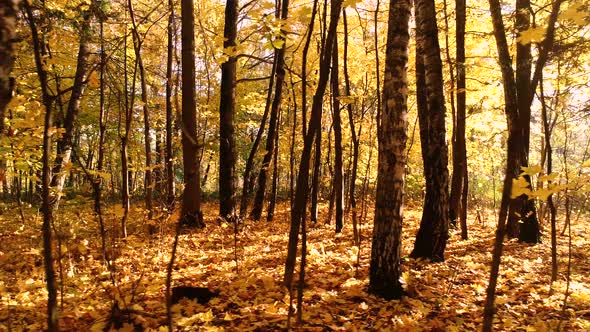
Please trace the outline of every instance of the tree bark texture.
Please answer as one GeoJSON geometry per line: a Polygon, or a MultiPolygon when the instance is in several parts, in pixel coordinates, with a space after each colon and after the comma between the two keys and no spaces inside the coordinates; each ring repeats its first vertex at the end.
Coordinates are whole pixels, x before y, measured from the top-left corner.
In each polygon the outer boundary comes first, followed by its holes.
{"type": "Polygon", "coordinates": [[[198,162],[199,148],[197,141],[196,102],[195,79],[194,32],[194,5],[193,0],[181,0],[181,11],[182,19],[181,24],[182,30],[181,34],[182,54],[182,136],[183,158],[184,182],[184,191],[182,201],[181,218],[181,222],[193,227],[204,227],[201,205],[200,166],[198,162]]]}
{"type": "Polygon", "coordinates": [[[467,195],[468,191],[463,189],[468,186],[467,159],[465,135],[466,129],[466,83],[465,60],[465,36],[466,14],[466,0],[456,0],[456,7],[456,98],[457,99],[455,133],[453,143],[453,171],[451,185],[450,204],[450,222],[456,225],[456,220],[460,218],[461,232],[462,239],[467,239],[467,230],[466,215],[463,211],[467,209],[463,195],[467,195]]]}
{"type": "Polygon", "coordinates": [[[53,214],[53,208],[51,190],[50,186],[51,178],[50,156],[51,150],[51,139],[50,130],[53,125],[52,112],[52,102],[53,96],[51,96],[48,87],[48,76],[43,65],[41,43],[31,6],[28,2],[25,2],[25,8],[31,32],[34,55],[37,74],[39,78],[42,94],[42,99],[45,111],[43,138],[42,171],[42,202],[43,222],[42,226],[43,244],[43,251],[46,285],[48,293],[47,310],[47,314],[48,332],[59,332],[59,326],[57,302],[57,283],[54,265],[53,250],[53,236],[52,232],[53,214]]]}
{"type": "MultiPolygon", "coordinates": [[[[443,261],[448,234],[449,223],[448,162],[448,152],[445,137],[445,108],[443,87],[442,66],[436,21],[435,5],[433,0],[417,0],[415,4],[417,27],[417,56],[417,72],[419,67],[418,61],[423,61],[426,105],[419,106],[420,131],[422,143],[426,191],[423,206],[423,215],[411,257],[418,258],[427,258],[433,261],[443,261]]],[[[418,91],[424,88],[417,86],[418,91]]]]}
{"type": "Polygon", "coordinates": [[[333,101],[333,117],[334,139],[334,154],[335,158],[334,163],[334,179],[333,186],[336,212],[335,215],[335,229],[336,233],[341,233],[343,226],[344,184],[343,181],[343,162],[342,139],[342,129],[341,118],[339,84],[338,46],[338,39],[336,35],[334,39],[334,44],[332,53],[331,85],[333,101]]]}
{"type": "Polygon", "coordinates": [[[174,39],[173,32],[175,29],[175,14],[173,0],[168,0],[168,5],[170,12],[169,20],[167,30],[167,54],[166,77],[166,153],[165,167],[166,173],[166,205],[171,210],[173,206],[175,197],[173,149],[173,113],[172,104],[173,82],[173,78],[172,74],[173,70],[174,44],[174,39]]]}
{"type": "Polygon", "coordinates": [[[409,20],[411,9],[411,0],[390,0],[385,69],[385,74],[383,84],[383,109],[381,113],[379,140],[378,168],[375,211],[371,256],[369,292],[387,299],[397,299],[402,296],[403,290],[400,282],[401,272],[400,264],[401,248],[401,236],[403,212],[403,194],[406,158],[406,148],[408,121],[407,99],[408,95],[407,70],[409,37],[409,20]]]}
{"type": "Polygon", "coordinates": [[[15,41],[17,20],[18,0],[0,0],[0,135],[4,130],[4,125],[5,111],[6,107],[10,101],[14,87],[14,81],[10,76],[14,62],[14,50],[12,45],[15,41]]]}
{"type": "MultiPolygon", "coordinates": [[[[228,60],[221,65],[221,74],[220,105],[219,109],[220,117],[220,132],[219,136],[220,140],[219,169],[219,193],[220,209],[219,213],[221,217],[231,220],[235,219],[235,167],[236,157],[234,131],[235,99],[236,71],[237,57],[233,54],[228,56],[228,60]]],[[[225,10],[224,41],[224,50],[236,46],[237,32],[238,8],[238,0],[227,0],[225,10]]]]}

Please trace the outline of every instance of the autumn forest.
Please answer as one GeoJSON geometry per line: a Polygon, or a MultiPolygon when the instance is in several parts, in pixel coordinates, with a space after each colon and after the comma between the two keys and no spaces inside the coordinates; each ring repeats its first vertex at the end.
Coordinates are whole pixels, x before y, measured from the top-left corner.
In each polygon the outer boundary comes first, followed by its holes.
{"type": "Polygon", "coordinates": [[[590,0],[155,0],[0,0],[0,331],[563,331],[590,331],[590,21],[590,0]]]}

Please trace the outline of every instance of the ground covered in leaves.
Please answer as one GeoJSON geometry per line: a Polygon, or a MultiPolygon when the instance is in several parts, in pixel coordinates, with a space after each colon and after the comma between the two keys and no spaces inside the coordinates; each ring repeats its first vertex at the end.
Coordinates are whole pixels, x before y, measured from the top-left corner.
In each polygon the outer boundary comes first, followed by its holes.
{"type": "MultiPolygon", "coordinates": [[[[307,266],[302,325],[291,319],[292,329],[303,331],[462,331],[480,329],[482,321],[482,309],[489,272],[495,223],[494,215],[483,216],[483,222],[469,220],[470,239],[461,242],[458,231],[453,230],[447,247],[446,262],[434,264],[406,259],[402,267],[409,296],[399,301],[384,301],[367,293],[372,216],[370,212],[362,225],[362,240],[360,248],[354,245],[349,220],[342,234],[335,234],[333,225],[324,224],[325,214],[320,217],[322,222],[309,226],[307,266]]],[[[107,243],[108,254],[116,258],[112,277],[102,262],[100,239],[96,217],[91,213],[89,201],[69,205],[64,202],[57,213],[54,230],[60,235],[59,248],[61,263],[57,265],[59,283],[60,323],[64,331],[93,331],[114,330],[113,317],[121,323],[120,331],[166,331],[165,278],[173,241],[175,216],[157,215],[157,234],[150,235],[141,209],[134,209],[130,218],[129,235],[125,240],[113,236],[120,223],[120,209],[114,205],[106,209],[107,243]],[[123,311],[112,311],[115,300],[123,311]]],[[[188,285],[218,290],[221,294],[205,305],[185,301],[173,307],[174,325],[181,331],[276,331],[287,327],[289,294],[281,284],[286,253],[289,213],[287,204],[280,205],[273,223],[245,221],[236,232],[233,225],[216,221],[216,203],[207,203],[204,208],[206,230],[185,231],[180,235],[172,285],[188,285]]],[[[572,331],[590,330],[590,264],[587,259],[590,248],[590,234],[587,220],[581,220],[572,226],[570,295],[563,310],[568,253],[568,236],[559,236],[560,275],[558,283],[550,284],[550,243],[547,235],[541,245],[530,246],[511,241],[506,243],[498,290],[495,329],[511,331],[554,331],[562,319],[561,329],[572,331]]],[[[39,331],[45,328],[46,296],[41,248],[41,214],[30,208],[26,209],[24,222],[14,205],[4,204],[0,216],[0,331],[39,331]]],[[[405,211],[403,252],[406,257],[411,250],[420,218],[419,208],[405,211]]]]}

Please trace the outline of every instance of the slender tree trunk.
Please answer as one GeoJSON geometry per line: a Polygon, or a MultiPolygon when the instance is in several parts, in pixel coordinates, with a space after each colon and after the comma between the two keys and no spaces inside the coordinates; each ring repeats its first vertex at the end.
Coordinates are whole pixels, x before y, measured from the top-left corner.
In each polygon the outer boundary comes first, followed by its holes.
{"type": "Polygon", "coordinates": [[[205,226],[201,209],[200,165],[198,163],[199,147],[197,141],[196,102],[194,40],[194,5],[193,0],[181,0],[182,31],[181,35],[182,43],[182,129],[183,164],[184,176],[184,189],[180,222],[189,226],[201,228],[205,226]]]}
{"type": "MultiPolygon", "coordinates": [[[[490,9],[503,82],[505,103],[505,112],[507,117],[508,131],[508,151],[506,171],[496,234],[489,281],[487,288],[482,331],[487,332],[492,331],[492,326],[495,307],[495,293],[503,248],[503,240],[506,230],[506,224],[512,187],[512,179],[519,174],[514,174],[514,170],[518,168],[518,157],[517,152],[518,136],[514,129],[518,124],[518,107],[516,82],[513,70],[501,12],[500,0],[489,0],[490,9]]],[[[530,87],[532,92],[528,95],[530,102],[541,75],[542,69],[546,61],[553,42],[555,25],[562,0],[558,0],[553,3],[546,35],[535,69],[530,87]]]]}
{"type": "MultiPolygon", "coordinates": [[[[274,219],[274,212],[275,210],[278,191],[279,171],[279,128],[276,129],[275,136],[274,150],[273,165],[273,169],[272,184],[271,189],[270,196],[268,200],[269,201],[267,213],[267,221],[269,222],[274,219]]],[[[281,114],[279,114],[279,119],[276,120],[280,126],[281,114]]]]}
{"type": "MultiPolygon", "coordinates": [[[[133,45],[139,71],[141,90],[141,97],[144,122],[144,137],[145,159],[144,184],[145,195],[144,197],[146,210],[148,211],[148,219],[152,219],[153,191],[153,179],[151,169],[152,166],[150,125],[147,92],[146,75],[141,52],[141,48],[143,41],[140,37],[133,7],[132,0],[128,0],[129,12],[132,24],[133,45]]],[[[133,104],[131,106],[133,109],[133,104]]]]}
{"type": "Polygon", "coordinates": [[[10,76],[14,62],[14,50],[12,44],[15,42],[17,22],[18,0],[0,0],[0,135],[3,134],[4,128],[5,109],[11,99],[15,82],[10,76]]]}
{"type": "Polygon", "coordinates": [[[250,190],[249,181],[254,163],[254,159],[261,141],[272,102],[272,95],[276,70],[277,61],[276,52],[271,72],[271,77],[269,81],[267,96],[263,115],[260,126],[256,135],[254,142],[247,159],[243,179],[242,195],[240,205],[240,219],[245,216],[248,204],[248,200],[251,193],[250,190]]]}
{"type": "Polygon", "coordinates": [[[343,226],[343,206],[344,202],[343,165],[342,140],[342,130],[340,108],[339,78],[338,51],[338,39],[335,35],[332,53],[331,85],[333,101],[333,116],[334,138],[334,153],[335,157],[334,166],[334,181],[333,186],[336,212],[335,219],[336,233],[341,233],[343,226]]]}
{"type": "Polygon", "coordinates": [[[174,4],[172,0],[168,0],[168,6],[170,13],[167,31],[167,55],[166,78],[166,158],[165,162],[166,176],[166,204],[170,212],[173,208],[175,197],[175,190],[173,152],[173,110],[172,106],[173,80],[173,61],[175,46],[174,33],[176,25],[175,18],[174,4]]]}
{"type": "Polygon", "coordinates": [[[319,122],[320,122],[316,128],[315,126],[316,134],[315,146],[314,155],[313,174],[311,188],[311,196],[310,217],[310,221],[317,222],[318,216],[319,185],[321,172],[321,151],[322,129],[322,119],[320,115],[319,122]]]}
{"type": "MultiPolygon", "coordinates": [[[[221,65],[221,72],[220,105],[219,109],[220,117],[220,135],[219,174],[219,184],[220,216],[227,220],[231,220],[235,219],[235,198],[234,194],[235,188],[235,168],[236,156],[234,136],[235,95],[236,79],[236,71],[237,57],[233,54],[228,57],[228,60],[221,65]]],[[[238,0],[227,0],[225,10],[224,41],[224,49],[236,46],[238,13],[238,0]]]]}
{"type": "MultiPolygon", "coordinates": [[[[349,205],[352,215],[353,235],[355,243],[359,244],[359,240],[358,218],[356,202],[356,184],[358,169],[359,152],[360,142],[355,126],[352,102],[346,105],[350,127],[351,137],[353,147],[352,158],[352,168],[350,176],[349,193],[349,205]]],[[[350,81],[348,69],[348,30],[346,10],[344,9],[342,14],[343,18],[344,33],[343,50],[343,59],[344,61],[343,68],[345,80],[345,95],[350,97],[351,93],[350,81]]]]}
{"type": "Polygon", "coordinates": [[[63,190],[67,173],[63,170],[66,164],[71,161],[72,154],[75,123],[79,112],[81,100],[85,89],[89,65],[90,49],[89,43],[90,41],[90,12],[85,12],[83,17],[79,31],[80,35],[79,47],[77,59],[76,71],[71,93],[66,112],[64,124],[64,133],[62,138],[57,141],[59,153],[55,161],[55,166],[53,169],[53,175],[50,186],[54,186],[57,193],[55,205],[56,208],[61,195],[59,195],[63,190]]]}
{"type": "Polygon", "coordinates": [[[382,129],[378,130],[379,138],[378,170],[374,225],[371,256],[369,292],[386,299],[399,299],[404,292],[400,282],[401,272],[401,239],[404,179],[406,162],[406,148],[408,122],[407,97],[407,71],[409,36],[409,20],[411,9],[411,0],[396,1],[390,0],[383,94],[384,108],[381,113],[381,123],[382,129]]]}
{"type": "Polygon", "coordinates": [[[31,32],[34,55],[37,73],[41,86],[43,106],[45,107],[44,129],[43,134],[42,175],[42,201],[43,223],[42,227],[43,241],[43,252],[46,282],[47,292],[48,292],[47,313],[48,332],[54,332],[59,331],[59,327],[57,301],[57,285],[54,264],[52,238],[53,208],[51,190],[50,186],[51,176],[50,158],[51,150],[51,136],[50,131],[53,125],[52,116],[52,97],[49,92],[48,85],[48,78],[43,63],[42,56],[41,43],[31,6],[28,2],[25,2],[25,8],[31,32]]]}
{"type": "MultiPolygon", "coordinates": [[[[285,78],[285,45],[279,49],[275,49],[276,65],[276,84],[275,91],[270,113],[269,126],[265,150],[266,150],[259,173],[257,190],[252,210],[250,214],[251,218],[255,220],[260,220],[262,213],[267,179],[271,161],[273,156],[276,132],[278,127],[278,121],[283,89],[285,78]]],[[[287,20],[289,0],[283,0],[281,3],[281,10],[280,19],[287,20]]],[[[282,34],[287,34],[283,28],[282,34]]]]}
{"type": "Polygon", "coordinates": [[[425,89],[426,104],[418,108],[419,113],[424,164],[424,171],[426,182],[426,194],[424,199],[422,219],[411,256],[431,259],[433,261],[443,261],[446,244],[448,237],[449,218],[448,191],[448,155],[445,137],[445,109],[442,72],[442,64],[438,39],[438,33],[434,0],[417,0],[415,5],[417,26],[417,63],[416,67],[418,72],[419,60],[423,60],[424,76],[424,87],[417,86],[417,89],[425,89]]]}
{"type": "MultiPolygon", "coordinates": [[[[539,85],[541,105],[541,109],[544,134],[544,138],[546,157],[546,174],[550,176],[553,171],[552,167],[553,159],[553,153],[551,139],[552,131],[550,127],[550,120],[548,114],[548,108],[545,101],[543,79],[541,76],[539,85]]],[[[550,216],[551,234],[551,281],[553,282],[557,281],[558,273],[557,248],[557,232],[556,217],[557,211],[553,199],[553,194],[550,194],[547,198],[547,204],[550,216]]],[[[548,181],[547,186],[548,187],[552,186],[552,181],[548,181]]]]}
{"type": "Polygon", "coordinates": [[[302,53],[302,68],[301,72],[302,80],[301,94],[302,102],[302,135],[304,138],[306,134],[307,116],[307,57],[314,29],[315,18],[317,14],[318,6],[318,0],[314,0],[312,10],[311,17],[306,33],[306,37],[304,47],[302,53]]]}
{"type": "Polygon", "coordinates": [[[287,258],[286,260],[284,278],[284,284],[290,288],[292,284],[297,250],[297,246],[300,227],[306,211],[310,161],[312,146],[315,139],[319,139],[316,135],[321,122],[323,99],[328,81],[329,77],[332,48],[342,4],[343,0],[333,0],[331,3],[331,19],[325,48],[321,52],[321,57],[318,83],[313,100],[308,130],[305,136],[303,151],[300,161],[294,205],[291,211],[291,223],[289,237],[287,258]]]}
{"type": "MultiPolygon", "coordinates": [[[[450,222],[455,226],[460,218],[461,232],[462,239],[467,239],[467,234],[466,221],[462,219],[463,209],[467,208],[463,203],[464,186],[467,186],[467,163],[465,133],[466,111],[466,93],[465,89],[466,85],[465,66],[465,35],[466,13],[466,0],[457,0],[456,5],[456,88],[451,94],[456,93],[457,101],[455,123],[454,121],[453,149],[452,160],[453,168],[449,206],[450,210],[450,222]]],[[[447,57],[449,57],[448,42],[447,36],[447,57]]],[[[453,78],[451,84],[455,84],[453,78]]],[[[452,68],[450,73],[453,74],[452,68]]]]}
{"type": "MultiPolygon", "coordinates": [[[[460,202],[454,202],[458,199],[453,195],[453,191],[451,188],[451,207],[450,205],[451,220],[460,218],[461,236],[464,240],[468,238],[467,221],[468,176],[466,142],[465,138],[466,124],[466,70],[465,63],[466,59],[465,50],[466,1],[467,0],[458,0],[456,3],[456,55],[457,59],[456,70],[457,84],[456,88],[457,104],[457,122],[454,146],[453,149],[453,180],[460,183],[461,194],[457,193],[454,194],[460,197],[460,202]],[[462,172],[456,175],[460,179],[455,179],[455,170],[462,172]],[[455,215],[453,211],[459,211],[455,215]]],[[[452,189],[456,185],[453,181],[452,189]]]]}

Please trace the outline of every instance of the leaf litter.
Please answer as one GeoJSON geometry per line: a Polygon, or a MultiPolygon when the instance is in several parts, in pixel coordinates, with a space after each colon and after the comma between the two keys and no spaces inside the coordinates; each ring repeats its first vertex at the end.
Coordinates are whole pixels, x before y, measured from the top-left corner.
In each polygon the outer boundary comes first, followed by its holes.
{"type": "MultiPolygon", "coordinates": [[[[445,262],[433,264],[408,258],[420,219],[420,210],[406,209],[403,233],[403,282],[409,295],[401,300],[385,301],[367,293],[372,221],[371,211],[361,226],[362,241],[360,247],[355,246],[348,217],[343,233],[335,235],[333,226],[319,222],[308,226],[308,249],[302,325],[297,325],[292,317],[292,329],[300,331],[462,331],[480,329],[491,258],[495,223],[493,213],[484,213],[485,224],[469,219],[469,240],[462,241],[458,230],[451,230],[445,262]]],[[[116,258],[112,277],[103,263],[96,219],[88,203],[84,208],[64,206],[57,212],[55,229],[59,235],[61,264],[56,264],[59,282],[60,326],[67,331],[166,331],[165,280],[174,234],[175,215],[158,220],[159,232],[149,236],[143,210],[131,210],[128,239],[113,237],[119,222],[115,206],[108,207],[105,218],[108,231],[107,254],[116,258]],[[125,310],[125,321],[116,329],[110,322],[114,300],[125,310]]],[[[172,307],[174,323],[178,331],[274,331],[286,328],[290,301],[288,290],[282,285],[290,216],[288,204],[279,205],[273,223],[246,220],[235,229],[233,224],[219,223],[216,219],[216,203],[206,203],[203,208],[207,227],[203,230],[185,230],[180,234],[172,285],[187,285],[217,290],[221,293],[205,305],[185,300],[172,307]]],[[[512,241],[506,241],[497,291],[495,329],[510,331],[553,331],[563,319],[561,328],[566,331],[590,330],[590,264],[586,258],[590,248],[590,228],[585,220],[572,225],[572,264],[570,290],[567,307],[562,312],[568,254],[567,237],[558,236],[559,277],[557,283],[550,284],[550,243],[547,234],[540,245],[531,246],[512,241]]],[[[46,328],[46,299],[40,230],[42,216],[33,209],[27,210],[25,224],[5,207],[0,217],[0,331],[34,331],[46,328]]]]}

